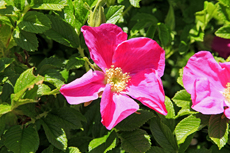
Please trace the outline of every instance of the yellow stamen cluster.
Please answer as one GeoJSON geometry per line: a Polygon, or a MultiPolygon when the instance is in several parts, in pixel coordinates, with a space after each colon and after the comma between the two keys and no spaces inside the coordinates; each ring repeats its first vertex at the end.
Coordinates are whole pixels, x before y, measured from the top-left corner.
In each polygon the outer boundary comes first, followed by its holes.
{"type": "Polygon", "coordinates": [[[127,84],[130,79],[130,77],[128,73],[123,73],[121,68],[117,67],[115,69],[113,64],[110,69],[106,69],[105,80],[106,84],[110,84],[111,86],[111,90],[118,93],[122,91],[126,88],[127,84]]]}
{"type": "Polygon", "coordinates": [[[223,93],[223,95],[228,102],[230,103],[230,83],[227,83],[226,88],[223,93]]]}

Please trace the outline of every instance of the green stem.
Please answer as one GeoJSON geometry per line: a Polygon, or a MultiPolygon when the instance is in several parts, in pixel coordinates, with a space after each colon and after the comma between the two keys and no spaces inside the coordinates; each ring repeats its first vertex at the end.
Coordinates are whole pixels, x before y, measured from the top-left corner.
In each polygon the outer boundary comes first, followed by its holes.
{"type": "Polygon", "coordinates": [[[84,58],[85,62],[85,68],[87,72],[89,69],[90,69],[88,64],[89,62],[88,60],[87,62],[88,58],[86,56],[85,58],[84,49],[82,49],[80,45],[79,45],[78,49],[81,56],[82,57],[84,58]],[[87,60],[85,60],[86,58],[87,60]]]}
{"type": "Polygon", "coordinates": [[[125,16],[132,7],[132,5],[131,5],[121,14],[124,16],[125,16]]]}

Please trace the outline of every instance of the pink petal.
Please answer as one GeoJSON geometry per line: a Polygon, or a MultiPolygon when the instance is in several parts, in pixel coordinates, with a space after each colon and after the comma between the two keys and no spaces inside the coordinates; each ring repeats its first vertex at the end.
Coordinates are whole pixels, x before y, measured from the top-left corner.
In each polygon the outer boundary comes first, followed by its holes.
{"type": "Polygon", "coordinates": [[[112,57],[116,48],[118,44],[126,40],[127,40],[127,34],[123,32],[121,28],[113,24],[103,24],[98,27],[94,27],[84,26],[81,29],[82,32],[85,39],[86,45],[88,46],[90,53],[90,55],[94,62],[105,72],[105,68],[110,68],[110,67],[112,63],[112,57]]]}
{"type": "Polygon", "coordinates": [[[102,91],[104,91],[103,90],[105,86],[104,81],[104,73],[99,71],[94,71],[90,70],[80,78],[77,79],[73,81],[68,84],[62,86],[60,90],[61,94],[67,99],[68,103],[73,104],[77,104],[94,100],[98,98],[98,93],[102,91]]]}
{"type": "Polygon", "coordinates": [[[199,79],[195,80],[194,84],[194,88],[191,94],[192,102],[193,103],[192,108],[197,111],[202,113],[203,114],[219,114],[223,112],[224,110],[224,98],[220,91],[216,90],[214,86],[213,88],[209,81],[205,78],[203,79],[199,79]]]}
{"type": "Polygon", "coordinates": [[[102,119],[101,121],[104,126],[109,130],[110,130],[115,126],[121,121],[130,115],[135,112],[139,109],[139,105],[133,100],[129,97],[123,94],[119,94],[111,92],[111,88],[110,84],[107,84],[103,93],[100,105],[100,110],[102,119]]]}
{"type": "Polygon", "coordinates": [[[124,72],[128,72],[131,74],[150,68],[157,70],[160,77],[163,75],[165,64],[165,52],[154,40],[147,38],[141,37],[143,38],[134,38],[123,42],[117,47],[113,57],[113,62],[116,68],[117,67],[121,67],[124,72]]]}
{"type": "Polygon", "coordinates": [[[200,102],[195,105],[192,106],[193,109],[197,111],[202,113],[203,114],[210,114],[208,115],[215,114],[219,114],[223,112],[224,112],[223,102],[221,102],[221,100],[217,98],[213,97],[207,97],[200,102]]]}
{"type": "Polygon", "coordinates": [[[165,97],[163,88],[161,80],[154,70],[148,69],[149,70],[142,71],[138,73],[134,76],[131,79],[129,83],[127,94],[134,98],[138,100],[145,105],[150,108],[164,115],[168,114],[164,103],[165,97]]]}
{"type": "Polygon", "coordinates": [[[220,79],[223,87],[226,87],[226,84],[229,83],[230,83],[230,62],[227,62],[223,63],[219,63],[223,70],[223,71],[220,75],[220,79]]]}
{"type": "Polygon", "coordinates": [[[229,119],[230,119],[230,107],[227,107],[224,111],[225,116],[229,119]]]}
{"type": "Polygon", "coordinates": [[[183,73],[183,83],[186,90],[191,94],[191,93],[193,89],[193,85],[196,79],[201,78],[207,78],[214,88],[220,91],[223,90],[223,86],[221,82],[222,74],[224,70],[215,60],[210,52],[204,51],[200,51],[192,56],[189,60],[187,64],[184,68],[183,73]]]}
{"type": "Polygon", "coordinates": [[[230,54],[230,39],[226,39],[218,37],[214,37],[213,41],[212,42],[212,46],[211,46],[213,51],[218,52],[219,56],[224,57],[222,58],[227,58],[230,54]]]}

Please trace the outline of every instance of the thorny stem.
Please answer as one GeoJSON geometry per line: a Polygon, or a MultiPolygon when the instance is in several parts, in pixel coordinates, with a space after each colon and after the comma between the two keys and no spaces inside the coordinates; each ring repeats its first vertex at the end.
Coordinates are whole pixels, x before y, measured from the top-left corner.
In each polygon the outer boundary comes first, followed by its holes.
{"type": "Polygon", "coordinates": [[[87,57],[85,57],[84,50],[85,49],[82,49],[80,45],[79,45],[78,49],[81,56],[81,58],[82,56],[85,61],[85,68],[87,72],[90,68],[89,69],[89,65],[91,66],[92,65],[89,61],[87,57]],[[89,62],[91,64],[88,65],[89,62]],[[86,59],[87,59],[87,60],[86,61],[86,59]]]}

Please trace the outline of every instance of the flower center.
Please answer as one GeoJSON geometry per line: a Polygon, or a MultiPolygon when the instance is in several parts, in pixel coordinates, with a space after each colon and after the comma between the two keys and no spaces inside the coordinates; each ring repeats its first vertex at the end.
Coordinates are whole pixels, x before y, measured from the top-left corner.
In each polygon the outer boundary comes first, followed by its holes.
{"type": "Polygon", "coordinates": [[[111,90],[118,93],[122,91],[126,88],[127,84],[130,79],[130,77],[128,73],[123,73],[121,68],[119,67],[114,68],[114,65],[112,65],[110,69],[106,69],[105,79],[106,83],[106,84],[110,84],[111,86],[111,90]]]}
{"type": "Polygon", "coordinates": [[[230,103],[230,83],[227,83],[226,87],[223,93],[223,95],[228,102],[230,103]]]}

